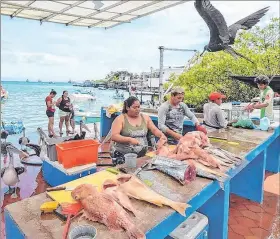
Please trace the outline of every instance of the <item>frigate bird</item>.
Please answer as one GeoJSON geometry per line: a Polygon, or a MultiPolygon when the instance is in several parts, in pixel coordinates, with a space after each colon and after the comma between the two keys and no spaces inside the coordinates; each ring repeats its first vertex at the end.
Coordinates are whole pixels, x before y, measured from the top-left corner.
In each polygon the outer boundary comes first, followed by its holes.
{"type": "Polygon", "coordinates": [[[197,11],[206,23],[210,31],[210,40],[208,44],[204,47],[204,51],[201,55],[206,51],[215,52],[223,50],[231,54],[234,58],[240,57],[244,58],[249,61],[253,63],[250,59],[239,53],[234,50],[230,45],[234,44],[237,33],[239,29],[247,30],[251,28],[258,23],[265,14],[268,11],[269,7],[264,8],[240,20],[228,27],[226,22],[222,14],[213,6],[209,0],[196,0],[194,4],[197,11]]]}

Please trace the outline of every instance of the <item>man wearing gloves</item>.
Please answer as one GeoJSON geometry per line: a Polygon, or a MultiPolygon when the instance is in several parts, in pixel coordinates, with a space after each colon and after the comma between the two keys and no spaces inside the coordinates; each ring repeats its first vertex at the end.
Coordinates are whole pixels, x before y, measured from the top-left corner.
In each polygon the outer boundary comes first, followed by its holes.
{"type": "Polygon", "coordinates": [[[186,104],[182,102],[184,98],[184,90],[180,87],[174,87],[171,92],[171,99],[163,103],[160,107],[158,113],[158,126],[161,131],[168,137],[168,144],[177,144],[182,136],[183,132],[183,125],[185,116],[189,118],[194,124],[196,128],[196,130],[201,131],[207,134],[205,127],[201,126],[198,120],[194,114],[190,110],[186,104]]]}

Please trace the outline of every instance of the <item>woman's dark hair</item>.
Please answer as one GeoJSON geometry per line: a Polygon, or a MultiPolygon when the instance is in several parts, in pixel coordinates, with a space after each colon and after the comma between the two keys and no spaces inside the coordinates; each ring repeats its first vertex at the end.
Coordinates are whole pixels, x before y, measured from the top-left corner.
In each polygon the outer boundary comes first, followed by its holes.
{"type": "Polygon", "coordinates": [[[122,112],[123,114],[127,113],[127,109],[125,108],[130,107],[131,107],[135,101],[139,101],[139,99],[137,97],[131,96],[125,100],[124,103],[122,112]]]}
{"type": "Polygon", "coordinates": [[[51,94],[52,94],[56,95],[57,93],[53,88],[50,93],[51,94]]]}
{"type": "Polygon", "coordinates": [[[64,89],[62,96],[61,97],[63,98],[64,93],[69,91],[65,90],[64,89]]]}

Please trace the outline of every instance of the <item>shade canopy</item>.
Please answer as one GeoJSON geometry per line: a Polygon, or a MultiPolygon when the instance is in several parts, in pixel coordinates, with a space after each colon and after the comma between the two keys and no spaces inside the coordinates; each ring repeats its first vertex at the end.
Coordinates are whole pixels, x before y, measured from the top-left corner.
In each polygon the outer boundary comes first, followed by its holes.
{"type": "MultiPolygon", "coordinates": [[[[258,76],[231,76],[232,79],[241,81],[245,83],[253,86],[257,88],[257,84],[254,81],[254,79],[258,76]]],[[[276,92],[280,93],[280,75],[277,75],[273,77],[269,84],[269,86],[274,90],[272,91],[276,92]]]]}
{"type": "Polygon", "coordinates": [[[52,22],[62,24],[76,26],[81,26],[90,28],[94,27],[105,28],[105,29],[114,27],[124,23],[130,23],[131,21],[157,12],[189,1],[190,0],[180,1],[104,1],[37,1],[21,1],[1,0],[1,15],[6,15],[12,18],[15,17],[37,20],[42,23],[47,22],[52,22]]]}

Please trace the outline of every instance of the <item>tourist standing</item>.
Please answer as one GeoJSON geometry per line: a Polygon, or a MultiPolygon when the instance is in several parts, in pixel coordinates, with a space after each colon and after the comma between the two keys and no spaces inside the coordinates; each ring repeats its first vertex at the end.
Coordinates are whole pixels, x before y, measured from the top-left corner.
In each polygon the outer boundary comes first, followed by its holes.
{"type": "Polygon", "coordinates": [[[46,114],[49,120],[48,125],[48,131],[49,137],[57,137],[57,136],[54,131],[53,126],[54,126],[54,122],[55,104],[56,104],[54,100],[53,102],[53,99],[56,95],[57,94],[55,90],[52,89],[49,95],[46,97],[45,102],[47,107],[46,112],[46,114]]]}

